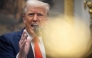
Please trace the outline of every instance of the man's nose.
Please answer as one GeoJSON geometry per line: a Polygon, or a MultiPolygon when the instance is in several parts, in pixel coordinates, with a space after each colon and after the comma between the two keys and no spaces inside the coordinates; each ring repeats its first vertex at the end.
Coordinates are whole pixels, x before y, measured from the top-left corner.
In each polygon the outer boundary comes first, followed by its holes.
{"type": "Polygon", "coordinates": [[[33,21],[36,22],[38,21],[37,15],[35,14],[33,18],[33,21]]]}

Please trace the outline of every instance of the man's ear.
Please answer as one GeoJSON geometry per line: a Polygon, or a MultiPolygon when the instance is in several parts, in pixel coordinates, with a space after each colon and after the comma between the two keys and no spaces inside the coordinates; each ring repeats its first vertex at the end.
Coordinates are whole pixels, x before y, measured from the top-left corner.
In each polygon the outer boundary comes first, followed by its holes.
{"type": "Polygon", "coordinates": [[[23,23],[26,23],[26,18],[24,14],[23,17],[23,23]]]}

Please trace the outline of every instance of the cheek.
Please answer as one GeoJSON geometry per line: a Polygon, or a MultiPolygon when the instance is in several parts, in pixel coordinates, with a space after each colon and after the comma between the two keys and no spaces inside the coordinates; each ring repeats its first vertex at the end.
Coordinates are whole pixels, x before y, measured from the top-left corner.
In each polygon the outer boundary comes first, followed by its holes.
{"type": "Polygon", "coordinates": [[[46,24],[47,21],[48,20],[43,18],[40,22],[42,25],[46,24]]]}
{"type": "Polygon", "coordinates": [[[47,19],[47,17],[43,17],[39,20],[44,21],[48,20],[47,19]]]}
{"type": "Polygon", "coordinates": [[[39,19],[41,23],[45,21],[44,18],[40,18],[42,19],[39,19]]]}
{"type": "Polygon", "coordinates": [[[27,18],[26,20],[25,18],[25,23],[31,23],[32,19],[31,18],[27,18]]]}
{"type": "Polygon", "coordinates": [[[46,22],[47,20],[46,16],[45,18],[42,19],[43,22],[46,22]]]}

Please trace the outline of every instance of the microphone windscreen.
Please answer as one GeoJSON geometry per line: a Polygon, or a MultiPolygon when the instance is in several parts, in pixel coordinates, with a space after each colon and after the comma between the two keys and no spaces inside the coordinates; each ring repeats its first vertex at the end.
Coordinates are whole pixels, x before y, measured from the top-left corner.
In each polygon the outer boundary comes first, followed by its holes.
{"type": "Polygon", "coordinates": [[[38,25],[35,25],[34,27],[34,31],[37,35],[38,37],[39,35],[40,29],[38,25]]]}

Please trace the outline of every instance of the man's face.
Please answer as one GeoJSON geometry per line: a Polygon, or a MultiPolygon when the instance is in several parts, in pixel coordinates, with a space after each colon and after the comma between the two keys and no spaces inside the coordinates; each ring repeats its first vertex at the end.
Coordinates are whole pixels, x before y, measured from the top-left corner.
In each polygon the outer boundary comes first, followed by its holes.
{"type": "Polygon", "coordinates": [[[47,13],[45,9],[41,7],[29,7],[28,6],[27,11],[24,16],[23,19],[25,25],[31,25],[28,27],[34,29],[35,24],[36,25],[40,26],[44,23],[46,22],[47,18],[47,13]]]}

